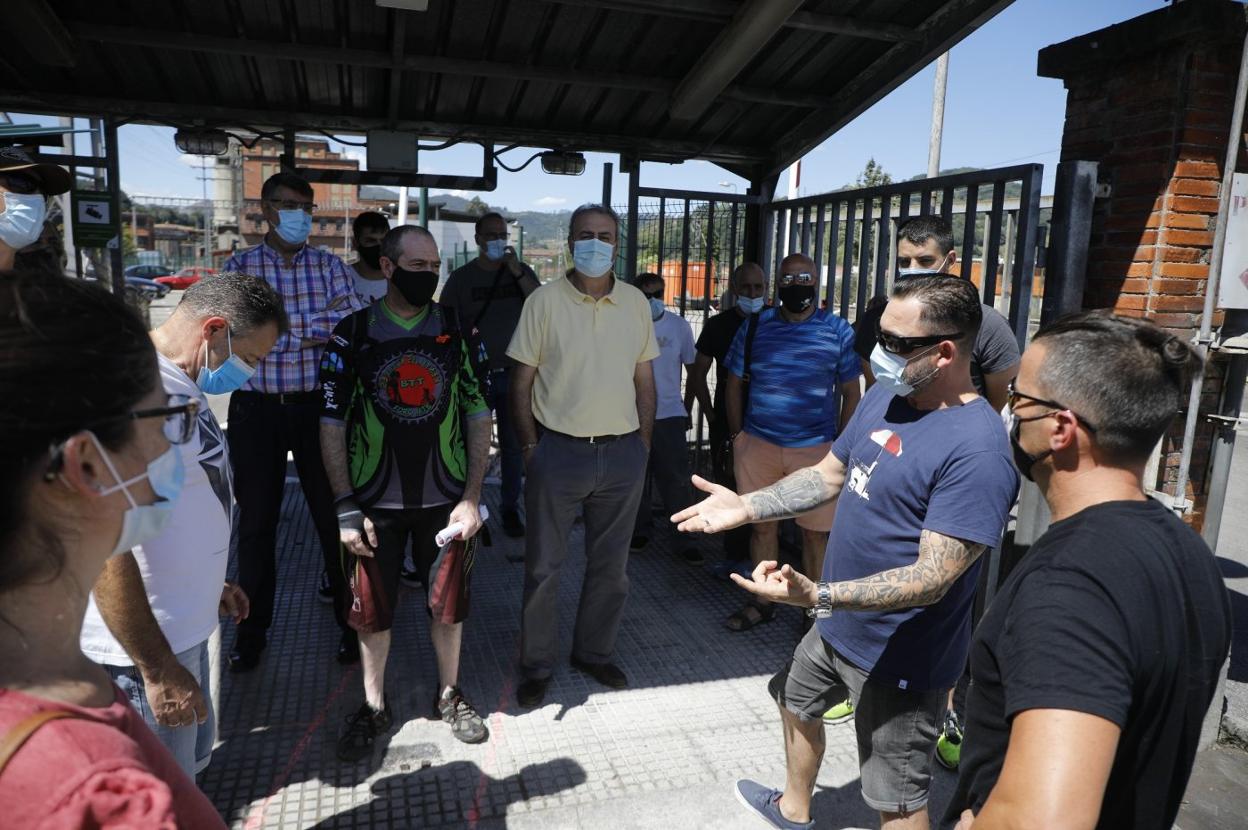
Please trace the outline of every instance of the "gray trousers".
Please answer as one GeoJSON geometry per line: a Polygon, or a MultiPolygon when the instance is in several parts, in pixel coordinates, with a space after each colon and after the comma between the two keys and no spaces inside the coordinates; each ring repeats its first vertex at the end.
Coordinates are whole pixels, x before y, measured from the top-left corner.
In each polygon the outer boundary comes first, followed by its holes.
{"type": "MultiPolygon", "coordinates": [[[[689,456],[686,438],[686,417],[681,416],[655,420],[652,444],[641,500],[634,527],[634,534],[648,536],[653,529],[652,488],[657,488],[664,509],[669,515],[687,507],[693,502],[689,465],[689,456]]],[[[665,517],[662,524],[670,524],[665,517]]]]}
{"type": "Polygon", "coordinates": [[[525,499],[527,520],[524,596],[521,625],[521,670],[527,678],[545,678],[552,675],[558,643],[558,582],[578,504],[584,513],[586,564],[575,627],[572,655],[588,663],[611,662],[628,592],[627,564],[632,527],[640,499],[648,453],[638,433],[607,443],[589,444],[546,431],[531,457],[526,472],[525,499]]]}

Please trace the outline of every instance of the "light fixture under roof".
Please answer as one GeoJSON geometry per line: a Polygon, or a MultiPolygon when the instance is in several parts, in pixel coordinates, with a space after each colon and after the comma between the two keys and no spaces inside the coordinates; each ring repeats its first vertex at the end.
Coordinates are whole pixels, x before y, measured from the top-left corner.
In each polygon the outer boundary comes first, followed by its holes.
{"type": "Polygon", "coordinates": [[[577,176],[582,175],[586,167],[586,160],[583,154],[577,152],[563,151],[548,151],[540,154],[542,170],[548,174],[577,176]]]}
{"type": "Polygon", "coordinates": [[[424,12],[428,10],[429,0],[376,0],[377,7],[390,8],[418,12],[424,12]]]}

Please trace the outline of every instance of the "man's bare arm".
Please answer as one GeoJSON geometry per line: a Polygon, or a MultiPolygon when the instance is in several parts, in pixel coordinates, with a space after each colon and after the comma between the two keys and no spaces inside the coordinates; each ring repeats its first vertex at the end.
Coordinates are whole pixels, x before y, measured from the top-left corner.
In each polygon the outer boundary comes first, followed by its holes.
{"type": "Polygon", "coordinates": [[[995,411],[1000,411],[1005,407],[1008,396],[1008,384],[1018,375],[1019,365],[1017,363],[1010,368],[984,376],[985,390],[985,396],[995,411]]]}
{"type": "Polygon", "coordinates": [[[489,453],[492,435],[492,420],[488,409],[479,415],[469,417],[467,421],[467,441],[468,471],[463,498],[479,504],[483,481],[488,464],[489,453]]]}
{"type": "Polygon", "coordinates": [[[652,435],[657,403],[652,361],[643,361],[636,364],[634,374],[634,379],[636,406],[638,416],[640,436],[647,447],[651,446],[652,435]]]}
{"type": "Polygon", "coordinates": [[[926,606],[938,602],[955,582],[988,547],[983,544],[973,543],[924,529],[920,537],[918,557],[914,564],[882,572],[857,580],[831,583],[833,606],[849,610],[886,610],[926,606]]]}
{"type": "Polygon", "coordinates": [[[143,674],[158,672],[176,658],[152,611],[137,563],[129,551],[108,559],[93,589],[99,611],[108,628],[143,674]]]}
{"type": "Polygon", "coordinates": [[[353,494],[354,489],[349,478],[345,424],[322,420],[320,427],[320,440],[324,466],[335,498],[353,494]]]}
{"type": "Polygon", "coordinates": [[[840,384],[841,401],[838,431],[838,435],[843,433],[857,407],[861,400],[862,395],[859,377],[840,384]]]}
{"type": "Polygon", "coordinates": [[[726,419],[730,434],[735,435],[742,430],[744,417],[744,383],[742,379],[729,371],[725,376],[725,397],[726,419]]]}
{"type": "Polygon", "coordinates": [[[709,371],[713,364],[713,358],[698,351],[694,363],[688,368],[687,379],[687,392],[691,390],[700,407],[702,413],[710,420],[713,412],[713,404],[707,381],[709,371]]]}
{"type": "Polygon", "coordinates": [[[536,367],[517,362],[512,369],[510,379],[511,415],[519,443],[523,447],[535,445],[538,440],[537,423],[533,414],[532,401],[532,390],[536,375],[536,367]]]}
{"type": "Polygon", "coordinates": [[[833,500],[839,495],[845,479],[846,468],[832,453],[828,453],[819,464],[799,470],[770,486],[742,496],[751,522],[769,521],[790,518],[813,510],[833,500]]]}

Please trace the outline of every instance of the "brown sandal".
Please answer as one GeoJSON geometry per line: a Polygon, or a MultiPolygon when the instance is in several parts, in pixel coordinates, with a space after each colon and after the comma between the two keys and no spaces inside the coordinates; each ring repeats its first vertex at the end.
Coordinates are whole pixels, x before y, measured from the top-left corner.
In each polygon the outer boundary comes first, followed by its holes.
{"type": "Polygon", "coordinates": [[[726,625],[729,630],[737,632],[747,631],[759,625],[770,622],[774,619],[776,609],[774,604],[764,605],[756,601],[751,600],[740,610],[732,614],[726,621],[726,625]],[[753,616],[748,612],[753,611],[753,616]]]}

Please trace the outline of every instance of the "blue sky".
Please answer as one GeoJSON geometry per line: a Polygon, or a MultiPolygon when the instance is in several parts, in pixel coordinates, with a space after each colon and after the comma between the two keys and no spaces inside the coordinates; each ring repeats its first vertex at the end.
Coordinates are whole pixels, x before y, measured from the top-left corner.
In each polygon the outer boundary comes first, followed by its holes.
{"type": "MultiPolygon", "coordinates": [[[[1066,94],[1061,81],[1036,77],[1036,55],[1041,48],[1165,6],[1164,0],[1018,0],[951,51],[941,167],[995,167],[1034,161],[1045,165],[1045,192],[1051,192],[1052,175],[1059,155],[1066,94]]],[[[896,179],[925,172],[934,68],[930,65],[809,154],[803,162],[801,193],[817,193],[851,183],[872,156],[896,179]]],[[[122,184],[127,193],[198,198],[202,193],[197,158],[181,156],[173,146],[171,128],[128,125],[120,130],[122,184]]],[[[581,178],[544,175],[536,162],[518,175],[500,170],[498,189],[482,198],[511,210],[558,210],[601,198],[602,164],[616,157],[589,153],[587,170],[581,178]]],[[[746,182],[705,161],[677,165],[643,164],[641,184],[707,190],[733,190],[719,183],[734,183],[744,192],[746,182]]],[[[427,172],[480,173],[481,151],[475,145],[422,156],[427,172]]],[[[625,202],[628,181],[617,173],[613,187],[613,202],[625,202]]],[[[532,153],[519,148],[503,157],[513,167],[532,153]]],[[[12,114],[16,122],[32,120],[12,114]]],[[[346,148],[351,154],[363,148],[346,148]]],[[[787,181],[782,177],[781,196],[787,181]]]]}

